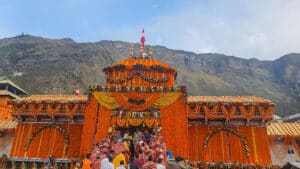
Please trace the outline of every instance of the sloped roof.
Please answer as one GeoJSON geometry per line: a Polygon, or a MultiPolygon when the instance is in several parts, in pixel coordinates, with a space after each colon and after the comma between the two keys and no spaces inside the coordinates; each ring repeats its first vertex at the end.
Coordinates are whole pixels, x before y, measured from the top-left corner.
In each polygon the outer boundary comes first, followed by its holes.
{"type": "Polygon", "coordinates": [[[83,102],[87,101],[87,96],[85,95],[81,95],[77,96],[73,95],[31,95],[31,96],[23,98],[16,99],[14,100],[15,102],[22,101],[20,102],[41,101],[83,101],[83,102]]]}
{"type": "Polygon", "coordinates": [[[12,98],[19,99],[20,97],[6,90],[0,90],[0,96],[11,96],[12,98]]]}
{"type": "Polygon", "coordinates": [[[0,120],[0,131],[3,130],[13,129],[17,126],[18,122],[16,120],[12,120],[2,119],[4,120],[0,120]]]}
{"type": "Polygon", "coordinates": [[[296,137],[300,137],[300,123],[271,123],[271,124],[267,126],[267,134],[270,136],[287,136],[296,137]]]}
{"type": "Polygon", "coordinates": [[[0,80],[0,83],[6,83],[14,87],[25,94],[28,95],[28,93],[17,85],[11,81],[9,80],[0,80]]]}
{"type": "Polygon", "coordinates": [[[244,103],[255,104],[259,103],[264,104],[274,104],[270,100],[262,98],[255,96],[189,96],[187,99],[188,103],[244,103]]]}

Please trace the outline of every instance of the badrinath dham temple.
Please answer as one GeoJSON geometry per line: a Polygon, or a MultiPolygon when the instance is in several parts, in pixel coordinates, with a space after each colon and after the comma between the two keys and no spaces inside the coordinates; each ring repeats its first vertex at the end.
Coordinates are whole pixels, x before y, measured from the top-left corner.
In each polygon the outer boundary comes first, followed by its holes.
{"type": "MultiPolygon", "coordinates": [[[[130,57],[103,69],[106,79],[106,86],[94,85],[89,85],[89,95],[34,95],[28,96],[26,92],[12,82],[5,80],[0,83],[0,138],[1,168],[41,168],[49,162],[49,157],[54,160],[55,166],[62,168],[73,168],[75,163],[82,160],[87,153],[92,151],[93,147],[105,139],[115,133],[121,134],[133,132],[141,129],[153,132],[159,132],[165,143],[165,157],[171,164],[174,157],[183,157],[189,160],[189,164],[194,168],[278,168],[290,161],[299,161],[299,152],[300,127],[299,123],[268,123],[273,119],[274,103],[269,100],[254,96],[188,96],[186,86],[180,86],[175,84],[177,73],[175,69],[164,63],[152,57],[152,51],[151,46],[146,55],[143,37],[138,57],[134,56],[133,45],[130,49],[130,57]]],[[[167,167],[171,168],[167,162],[167,167]]]]}

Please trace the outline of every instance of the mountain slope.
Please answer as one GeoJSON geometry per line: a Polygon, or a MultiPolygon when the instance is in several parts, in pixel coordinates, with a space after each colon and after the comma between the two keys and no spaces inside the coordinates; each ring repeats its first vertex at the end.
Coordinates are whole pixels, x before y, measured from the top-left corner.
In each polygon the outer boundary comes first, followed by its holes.
{"type": "MultiPolygon", "coordinates": [[[[102,41],[95,43],[77,43],[70,39],[58,39],[60,40],[49,39],[27,35],[23,35],[12,38],[0,39],[0,76],[7,76],[29,92],[33,94],[71,94],[77,86],[80,86],[82,92],[87,92],[88,84],[105,84],[105,79],[101,69],[117,61],[129,57],[129,43],[117,41],[102,41]],[[18,71],[20,74],[13,74],[18,71]]],[[[245,59],[219,54],[197,54],[190,52],[168,49],[161,46],[154,46],[154,50],[153,57],[163,61],[168,64],[177,69],[178,75],[176,82],[181,85],[188,85],[188,90],[190,95],[256,95],[270,99],[277,104],[277,113],[284,115],[287,114],[299,113],[300,107],[300,54],[288,54],[274,61],[260,61],[256,59],[245,59]]],[[[138,51],[138,45],[135,43],[135,51],[138,51]]]]}

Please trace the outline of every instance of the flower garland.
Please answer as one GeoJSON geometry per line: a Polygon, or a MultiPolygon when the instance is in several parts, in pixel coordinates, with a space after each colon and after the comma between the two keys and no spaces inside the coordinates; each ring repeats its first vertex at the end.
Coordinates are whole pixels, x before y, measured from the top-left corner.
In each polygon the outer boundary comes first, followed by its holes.
{"type": "MultiPolygon", "coordinates": [[[[112,94],[118,104],[122,106],[125,109],[135,111],[142,111],[150,108],[156,101],[161,95],[161,93],[155,93],[149,94],[149,96],[145,99],[145,103],[143,104],[136,105],[136,104],[128,102],[129,98],[128,98],[120,93],[113,92],[112,94]]],[[[139,95],[139,93],[135,94],[138,95],[139,95]]]]}
{"type": "Polygon", "coordinates": [[[188,107],[189,117],[191,119],[203,118],[212,119],[216,119],[220,118],[228,120],[233,119],[245,119],[249,121],[250,119],[255,118],[253,119],[261,118],[265,120],[269,120],[270,116],[265,114],[266,109],[262,106],[251,106],[235,105],[227,106],[229,105],[219,104],[214,104],[192,103],[188,103],[188,107]],[[204,114],[202,116],[199,110],[203,110],[204,114]]]}
{"type": "Polygon", "coordinates": [[[13,112],[17,113],[18,114],[23,113],[26,108],[27,108],[27,104],[14,104],[13,107],[13,112]]]}
{"type": "Polygon", "coordinates": [[[255,106],[247,106],[248,108],[247,110],[246,106],[238,106],[239,110],[241,111],[243,116],[253,116],[255,111],[255,106]]]}
{"type": "Polygon", "coordinates": [[[219,110],[219,106],[217,105],[213,105],[215,106],[210,107],[206,105],[203,105],[203,109],[206,115],[206,116],[210,117],[211,116],[217,115],[217,111],[219,110]]]}
{"type": "Polygon", "coordinates": [[[162,115],[161,116],[161,112],[157,111],[143,111],[141,112],[131,111],[115,110],[111,112],[111,116],[112,118],[116,117],[121,118],[151,118],[160,119],[162,115]]]}
{"type": "Polygon", "coordinates": [[[108,86],[94,85],[90,85],[89,88],[90,91],[103,91],[118,92],[122,91],[123,92],[143,92],[141,93],[148,92],[146,93],[155,92],[182,92],[186,93],[187,91],[187,87],[185,86],[177,86],[179,85],[169,87],[163,86],[146,86],[148,87],[142,86],[114,86],[110,87],[108,86]]]}
{"type": "Polygon", "coordinates": [[[204,141],[204,145],[203,146],[204,150],[206,150],[208,145],[208,143],[212,135],[213,135],[220,131],[225,130],[230,132],[234,134],[239,137],[239,139],[243,142],[245,149],[247,158],[248,157],[250,156],[250,150],[248,145],[248,141],[246,140],[245,136],[243,136],[240,132],[233,128],[227,127],[220,127],[214,130],[209,132],[209,134],[205,137],[204,141]]]}
{"type": "MultiPolygon", "coordinates": [[[[148,97],[146,97],[143,104],[139,104],[139,105],[132,103],[128,102],[129,98],[121,93],[101,92],[93,92],[93,94],[96,99],[100,105],[108,109],[116,109],[122,107],[125,109],[135,111],[141,111],[151,108],[149,107],[159,108],[163,108],[167,107],[172,104],[178,99],[181,94],[181,92],[177,92],[159,93],[147,93],[148,97]]],[[[140,93],[132,93],[131,96],[133,98],[135,94],[138,98],[140,93]]]]}
{"type": "Polygon", "coordinates": [[[29,107],[28,105],[30,115],[34,116],[42,110],[44,106],[43,104],[31,103],[30,105],[29,103],[29,107]]]}
{"type": "Polygon", "coordinates": [[[137,127],[137,126],[144,125],[149,128],[151,128],[155,125],[156,121],[156,119],[152,118],[144,118],[146,119],[140,118],[117,118],[116,122],[117,126],[122,127],[128,127],[129,125],[137,127]]]}
{"type": "Polygon", "coordinates": [[[35,137],[42,131],[45,129],[50,128],[54,128],[58,130],[63,134],[65,141],[65,145],[63,154],[66,155],[68,151],[70,139],[69,140],[69,136],[67,132],[64,128],[59,126],[55,124],[49,124],[47,125],[41,126],[35,131],[31,134],[25,145],[24,150],[25,151],[27,152],[29,148],[30,144],[35,137]]]}
{"type": "Polygon", "coordinates": [[[48,115],[52,117],[53,115],[59,112],[61,108],[61,104],[47,104],[46,108],[47,112],[48,115]]]}
{"type": "Polygon", "coordinates": [[[78,110],[79,104],[64,104],[64,107],[68,116],[71,117],[72,117],[77,110],[78,110]]]}
{"type": "Polygon", "coordinates": [[[106,77],[106,80],[111,83],[115,83],[117,84],[127,82],[127,81],[132,79],[136,76],[140,76],[143,80],[145,80],[149,82],[156,83],[160,83],[169,81],[169,77],[162,78],[160,79],[156,79],[152,77],[150,77],[143,73],[139,71],[137,71],[135,70],[134,72],[130,74],[126,77],[121,79],[114,79],[110,77],[106,77]]]}
{"type": "MultiPolygon", "coordinates": [[[[165,72],[174,71],[173,69],[168,69],[159,65],[151,65],[148,69],[146,65],[142,64],[136,64],[132,66],[132,69],[135,70],[153,70],[161,72],[165,72]]],[[[122,64],[117,64],[119,65],[116,65],[109,67],[103,69],[104,72],[106,73],[110,72],[114,70],[124,71],[126,69],[126,65],[122,64]]]]}
{"type": "Polygon", "coordinates": [[[120,105],[116,102],[114,97],[113,97],[111,92],[93,92],[93,95],[100,105],[108,109],[116,109],[120,107],[120,105]]]}
{"type": "Polygon", "coordinates": [[[159,108],[159,109],[167,107],[172,104],[180,97],[182,93],[180,92],[168,92],[166,93],[162,93],[160,97],[156,101],[153,105],[154,108],[159,108]]]}

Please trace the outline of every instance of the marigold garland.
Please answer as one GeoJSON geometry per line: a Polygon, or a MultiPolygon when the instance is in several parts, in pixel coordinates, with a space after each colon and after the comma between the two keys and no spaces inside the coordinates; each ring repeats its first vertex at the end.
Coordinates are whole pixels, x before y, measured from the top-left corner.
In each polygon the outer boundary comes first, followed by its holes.
{"type": "Polygon", "coordinates": [[[144,73],[143,73],[140,71],[134,71],[134,72],[128,75],[126,76],[128,77],[122,78],[112,78],[108,76],[106,78],[107,81],[111,83],[117,83],[115,84],[122,83],[126,82],[132,79],[136,76],[140,76],[143,80],[154,83],[157,83],[166,82],[170,80],[169,77],[162,78],[158,79],[160,78],[155,78],[148,76],[144,73]]]}
{"type": "Polygon", "coordinates": [[[120,107],[120,106],[116,101],[114,97],[113,97],[111,92],[93,92],[93,95],[100,105],[108,109],[116,109],[120,107]]]}
{"type": "Polygon", "coordinates": [[[154,126],[156,119],[152,118],[117,118],[116,121],[117,126],[122,127],[128,127],[128,125],[135,126],[135,127],[140,125],[144,124],[146,127],[151,128],[154,126]]]}
{"type": "MultiPolygon", "coordinates": [[[[115,93],[112,93],[116,101],[120,105],[125,109],[135,111],[142,111],[150,108],[157,100],[161,95],[161,93],[157,93],[149,94],[149,97],[147,97],[144,104],[137,105],[132,103],[129,103],[128,100],[130,98],[125,97],[125,96],[118,92],[113,92],[115,93]]],[[[139,93],[136,93],[136,95],[139,95],[139,93]]]]}
{"type": "Polygon", "coordinates": [[[127,123],[127,119],[123,118],[117,118],[117,125],[121,127],[125,127],[127,123]]]}
{"type": "Polygon", "coordinates": [[[154,125],[156,121],[156,119],[152,118],[146,118],[145,120],[144,118],[144,123],[147,127],[152,128],[154,125]]]}
{"type": "Polygon", "coordinates": [[[161,95],[156,101],[153,105],[153,107],[158,108],[164,108],[169,106],[175,102],[181,95],[183,93],[179,92],[168,92],[166,93],[162,93],[161,95]]]}
{"type": "Polygon", "coordinates": [[[66,113],[67,113],[69,117],[73,116],[76,111],[78,110],[79,104],[65,104],[64,107],[66,111],[66,113]]]}
{"type": "Polygon", "coordinates": [[[141,118],[129,118],[128,120],[127,118],[128,124],[132,125],[130,126],[136,126],[134,127],[141,125],[142,124],[144,120],[141,118]]]}
{"type": "Polygon", "coordinates": [[[211,116],[217,115],[217,111],[219,110],[219,106],[217,105],[216,105],[211,108],[208,107],[210,106],[204,105],[203,108],[204,111],[206,116],[210,117],[211,116]]]}
{"type": "Polygon", "coordinates": [[[156,93],[152,93],[142,94],[139,92],[127,94],[123,94],[119,92],[93,92],[93,94],[96,99],[100,105],[106,108],[111,110],[116,109],[120,107],[122,107],[125,109],[135,111],[140,111],[148,109],[152,107],[157,108],[163,108],[167,107],[176,101],[182,93],[180,92],[175,92],[159,93],[161,92],[156,93]],[[138,105],[131,103],[128,102],[129,99],[133,99],[133,98],[137,99],[139,98],[143,98],[145,102],[145,103],[138,105]]]}
{"type": "Polygon", "coordinates": [[[27,104],[21,104],[21,106],[17,104],[15,104],[14,106],[13,104],[13,108],[14,110],[12,111],[18,113],[16,114],[23,113],[26,108],[27,108],[27,104]]]}
{"type": "Polygon", "coordinates": [[[60,111],[61,107],[61,104],[47,104],[46,108],[47,110],[47,114],[50,116],[52,116],[60,111]]]}
{"type": "Polygon", "coordinates": [[[137,94],[134,92],[124,92],[121,94],[125,97],[129,98],[129,99],[144,100],[149,97],[151,93],[145,92],[139,92],[139,94],[137,94]]]}
{"type": "Polygon", "coordinates": [[[41,111],[43,109],[44,105],[42,104],[35,104],[31,103],[33,104],[29,104],[29,107],[28,105],[30,115],[34,116],[35,115],[41,111]]]}

